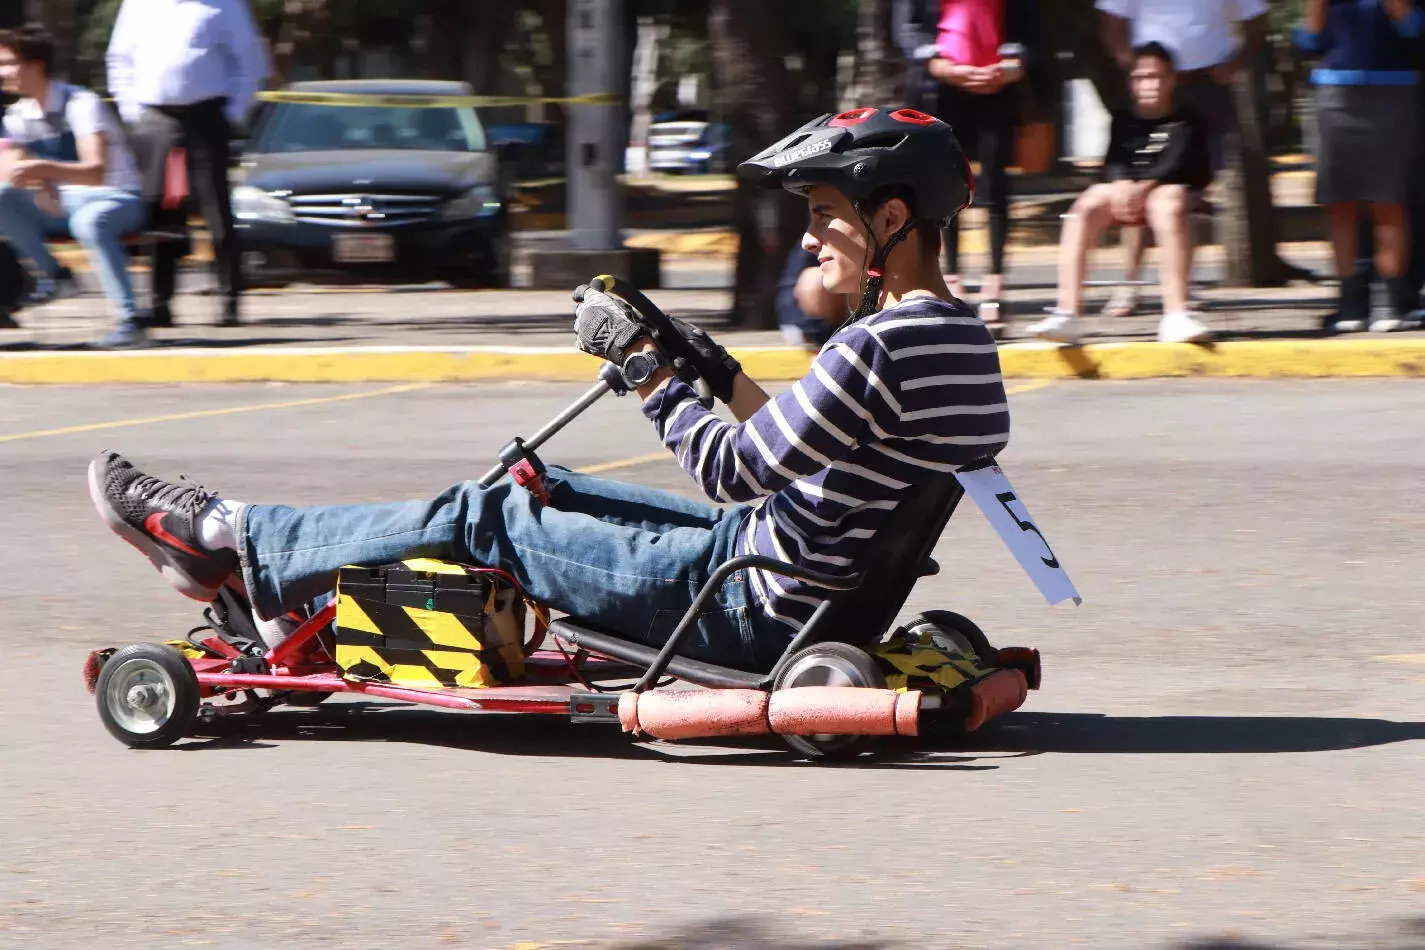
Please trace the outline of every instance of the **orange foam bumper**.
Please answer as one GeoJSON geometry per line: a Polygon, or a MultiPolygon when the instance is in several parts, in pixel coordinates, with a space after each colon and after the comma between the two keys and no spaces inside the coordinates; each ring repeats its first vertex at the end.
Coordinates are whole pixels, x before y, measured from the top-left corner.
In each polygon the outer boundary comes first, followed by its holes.
{"type": "Polygon", "coordinates": [[[900,693],[885,689],[854,688],[827,686],[807,686],[777,691],[772,694],[769,706],[769,720],[774,733],[790,735],[893,735],[914,736],[918,734],[920,691],[900,693]]]}
{"type": "Polygon", "coordinates": [[[619,718],[624,731],[665,739],[766,734],[817,735],[894,735],[913,736],[918,734],[920,693],[862,688],[816,686],[784,689],[770,694],[756,690],[730,689],[624,693],[619,700],[619,718]]]}
{"type": "Polygon", "coordinates": [[[975,684],[971,689],[970,711],[963,726],[967,732],[977,729],[990,720],[1019,708],[1027,700],[1028,684],[1024,673],[1017,669],[998,669],[975,684]]]}
{"type": "Polygon", "coordinates": [[[759,690],[741,689],[699,689],[682,691],[625,692],[619,698],[618,712],[623,731],[665,739],[766,734],[770,731],[767,713],[770,694],[759,690]]]}

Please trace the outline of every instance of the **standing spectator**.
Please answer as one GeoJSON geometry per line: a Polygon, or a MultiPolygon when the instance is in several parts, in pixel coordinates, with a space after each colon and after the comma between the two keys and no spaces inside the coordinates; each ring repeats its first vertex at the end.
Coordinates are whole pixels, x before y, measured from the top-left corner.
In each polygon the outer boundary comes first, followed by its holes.
{"type": "MultiPolygon", "coordinates": [[[[1104,41],[1127,77],[1134,67],[1132,49],[1148,42],[1160,43],[1176,55],[1179,104],[1197,111],[1206,122],[1213,176],[1221,171],[1225,160],[1225,138],[1236,129],[1236,113],[1231,86],[1241,72],[1251,65],[1268,30],[1267,0],[1097,0],[1104,41]],[[1240,42],[1233,34],[1240,31],[1240,42]]],[[[1123,230],[1123,242],[1127,258],[1125,282],[1139,281],[1145,246],[1143,228],[1134,226],[1123,230]]],[[[1124,283],[1111,298],[1103,312],[1110,316],[1127,316],[1136,311],[1137,294],[1132,283],[1124,283]]]]}
{"type": "Polygon", "coordinates": [[[1328,319],[1328,328],[1343,332],[1366,329],[1382,333],[1415,325],[1419,286],[1409,280],[1409,232],[1407,213],[1418,150],[1418,47],[1425,18],[1410,0],[1308,0],[1296,37],[1299,48],[1320,58],[1311,78],[1317,89],[1317,202],[1327,207],[1340,287],[1338,309],[1328,319]],[[1357,272],[1358,238],[1362,205],[1369,205],[1374,223],[1374,273],[1386,283],[1388,310],[1372,319],[1370,311],[1370,274],[1357,272]]]}
{"type": "MultiPolygon", "coordinates": [[[[1004,290],[1004,264],[1009,222],[1009,168],[1021,115],[1020,82],[1039,75],[1036,56],[1039,46],[1036,0],[893,0],[892,26],[899,48],[911,65],[911,96],[923,109],[949,123],[966,149],[981,164],[976,180],[976,203],[988,208],[991,268],[983,283],[978,314],[993,331],[1005,326],[1000,300],[1004,290]]],[[[957,216],[943,230],[949,290],[958,297],[962,295],[959,254],[960,223],[957,216]]]]}
{"type": "Polygon", "coordinates": [[[146,219],[139,174],[126,143],[121,124],[93,91],[50,78],[55,44],[49,35],[39,28],[0,32],[0,74],[6,92],[19,97],[4,113],[5,144],[0,154],[4,177],[0,187],[0,238],[6,239],[34,273],[33,303],[53,299],[68,290],[59,264],[46,247],[46,237],[73,236],[89,253],[105,293],[117,310],[118,322],[100,346],[132,345],[143,341],[143,330],[128,272],[123,236],[143,228],[146,219]]]}
{"type": "MultiPolygon", "coordinates": [[[[234,231],[227,175],[232,131],[243,124],[270,70],[266,48],[246,0],[123,0],[107,49],[108,85],[125,119],[136,128],[148,199],[156,201],[162,196],[167,153],[178,145],[186,149],[188,176],[212,239],[218,285],[224,304],[222,324],[238,323],[241,267],[234,231]]],[[[158,242],[153,248],[153,325],[172,324],[171,303],[179,251],[173,242],[158,242]]]]}
{"type": "Polygon", "coordinates": [[[1165,312],[1157,332],[1160,342],[1193,342],[1209,338],[1210,332],[1189,309],[1187,290],[1192,250],[1188,215],[1194,199],[1212,181],[1206,126],[1196,111],[1174,104],[1175,74],[1171,53],[1159,43],[1148,43],[1136,48],[1131,80],[1133,103],[1131,111],[1115,114],[1100,183],[1089,188],[1073,205],[1061,238],[1057,311],[1029,328],[1030,335],[1072,344],[1080,340],[1079,313],[1088,252],[1109,224],[1151,226],[1162,255],[1160,271],[1165,312]]]}

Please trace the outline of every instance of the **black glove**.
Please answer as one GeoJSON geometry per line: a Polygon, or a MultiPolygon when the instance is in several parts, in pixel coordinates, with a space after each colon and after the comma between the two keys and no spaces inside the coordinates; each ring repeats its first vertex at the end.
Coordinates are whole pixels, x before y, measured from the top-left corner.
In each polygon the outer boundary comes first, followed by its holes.
{"type": "Polygon", "coordinates": [[[602,292],[581,287],[575,298],[581,301],[576,309],[575,329],[578,346],[584,352],[603,358],[621,368],[631,346],[638,340],[649,337],[647,329],[639,323],[632,309],[622,301],[602,292]]]}
{"type": "Polygon", "coordinates": [[[731,401],[735,377],[742,371],[739,362],[729,354],[725,348],[719,345],[703,330],[687,322],[674,317],[668,318],[688,345],[690,351],[689,362],[698,375],[706,382],[713,395],[726,404],[731,401]]]}

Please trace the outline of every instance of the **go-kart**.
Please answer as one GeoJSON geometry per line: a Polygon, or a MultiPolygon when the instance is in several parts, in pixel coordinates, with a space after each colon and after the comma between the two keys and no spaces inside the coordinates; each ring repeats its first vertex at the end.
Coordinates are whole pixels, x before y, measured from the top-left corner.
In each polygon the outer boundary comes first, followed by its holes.
{"type": "MultiPolygon", "coordinates": [[[[665,740],[776,734],[797,753],[810,758],[844,758],[864,752],[876,737],[970,732],[1019,707],[1040,684],[1040,653],[1030,648],[995,648],[976,624],[949,610],[925,612],[891,629],[917,580],[940,571],[930,553],[968,489],[1050,602],[1076,595],[1037,525],[1010,505],[1019,502],[994,459],[987,459],[954,473],[937,474],[906,495],[866,547],[851,574],[829,575],[765,556],[735,556],[716,569],[660,650],[571,616],[551,620],[546,608],[527,599],[509,574],[479,566],[424,560],[342,569],[333,599],[285,618],[296,627],[273,645],[265,643],[239,579],[224,587],[187,638],[97,650],[88,655],[83,673],[105,727],[120,741],[136,749],[166,747],[223,716],[254,716],[280,706],[310,706],[341,692],[458,710],[566,716],[575,723],[614,723],[635,737],[665,740]],[[679,653],[699,614],[731,574],[750,568],[805,579],[836,591],[819,605],[769,671],[713,665],[679,653]]],[[[545,468],[535,451],[601,397],[630,391],[617,367],[606,363],[593,387],[530,438],[508,442],[480,483],[490,487],[505,477],[541,495],[545,468]]],[[[633,306],[679,373],[708,398],[677,329],[647,297],[613,277],[600,277],[591,285],[615,293],[633,306]]]]}

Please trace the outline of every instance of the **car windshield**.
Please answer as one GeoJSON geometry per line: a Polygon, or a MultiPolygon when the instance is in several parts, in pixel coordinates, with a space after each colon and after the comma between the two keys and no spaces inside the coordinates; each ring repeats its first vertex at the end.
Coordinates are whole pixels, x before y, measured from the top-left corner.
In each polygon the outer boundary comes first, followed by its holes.
{"type": "Polygon", "coordinates": [[[468,152],[487,150],[485,134],[475,110],[470,107],[339,106],[304,103],[276,103],[264,122],[251,151],[269,153],[361,149],[406,149],[468,152]]]}

